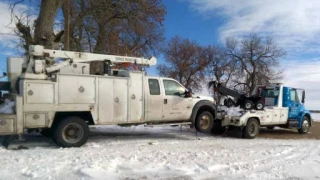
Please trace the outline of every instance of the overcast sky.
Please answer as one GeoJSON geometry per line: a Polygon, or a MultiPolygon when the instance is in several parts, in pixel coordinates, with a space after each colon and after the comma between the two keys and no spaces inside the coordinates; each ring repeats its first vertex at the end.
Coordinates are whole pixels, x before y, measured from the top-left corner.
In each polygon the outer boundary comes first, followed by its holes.
{"type": "MultiPolygon", "coordinates": [[[[288,54],[281,62],[281,67],[284,71],[285,76],[283,83],[290,86],[305,88],[307,91],[307,107],[313,109],[319,109],[320,97],[318,93],[320,89],[319,85],[320,81],[320,54],[318,49],[320,43],[319,39],[320,31],[320,0],[310,0],[306,1],[302,0],[231,0],[163,0],[164,4],[167,6],[168,14],[164,23],[166,32],[165,36],[168,39],[176,34],[196,41],[203,45],[218,44],[223,42],[225,38],[230,36],[234,37],[250,33],[257,33],[263,35],[271,35],[276,41],[280,45],[285,48],[288,54]]],[[[4,71],[5,61],[8,55],[18,55],[15,47],[18,41],[13,32],[14,28],[13,24],[10,25],[10,13],[8,1],[1,1],[0,6],[1,11],[0,26],[0,71],[4,71]]],[[[19,6],[16,10],[16,14],[25,11],[35,11],[34,7],[30,8],[28,3],[19,6]]],[[[156,75],[155,67],[148,69],[149,74],[156,75]]],[[[162,63],[164,59],[159,54],[157,62],[162,63]]],[[[30,16],[31,19],[36,16],[30,16]]]]}

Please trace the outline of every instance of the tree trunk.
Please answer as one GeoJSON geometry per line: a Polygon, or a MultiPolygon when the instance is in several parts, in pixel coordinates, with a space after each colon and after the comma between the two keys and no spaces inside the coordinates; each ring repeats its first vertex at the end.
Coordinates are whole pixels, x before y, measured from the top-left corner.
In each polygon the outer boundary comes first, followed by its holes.
{"type": "Polygon", "coordinates": [[[36,21],[34,38],[35,36],[35,44],[42,45],[46,47],[44,48],[54,48],[58,43],[53,30],[55,18],[57,14],[57,12],[61,5],[62,0],[42,0],[41,3],[40,12],[38,17],[36,21]]]}

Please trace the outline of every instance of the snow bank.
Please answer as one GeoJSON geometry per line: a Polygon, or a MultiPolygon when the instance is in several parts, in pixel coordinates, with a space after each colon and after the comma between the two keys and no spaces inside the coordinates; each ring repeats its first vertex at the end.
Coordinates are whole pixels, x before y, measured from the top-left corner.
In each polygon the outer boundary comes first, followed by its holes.
{"type": "Polygon", "coordinates": [[[182,133],[179,128],[168,127],[146,128],[142,126],[123,128],[115,126],[105,127],[93,127],[90,139],[86,145],[80,148],[74,148],[66,149],[58,148],[49,140],[37,135],[25,137],[33,148],[27,150],[13,151],[0,148],[1,167],[0,172],[2,179],[129,179],[259,179],[314,179],[320,177],[320,154],[319,141],[313,140],[272,140],[257,138],[252,140],[231,138],[221,138],[204,134],[197,135],[190,129],[182,128],[182,133]]]}

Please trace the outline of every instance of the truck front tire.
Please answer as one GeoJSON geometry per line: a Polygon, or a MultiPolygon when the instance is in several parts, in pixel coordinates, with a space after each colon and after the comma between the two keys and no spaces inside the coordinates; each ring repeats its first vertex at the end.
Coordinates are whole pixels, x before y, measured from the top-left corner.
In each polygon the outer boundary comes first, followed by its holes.
{"type": "Polygon", "coordinates": [[[252,139],[256,137],[259,133],[260,130],[260,126],[258,120],[254,118],[250,118],[247,123],[245,127],[243,129],[243,137],[248,139],[252,139]]]}
{"type": "Polygon", "coordinates": [[[63,120],[56,124],[53,130],[53,137],[52,135],[53,140],[58,146],[63,147],[79,147],[86,143],[87,140],[89,135],[89,128],[85,121],[79,117],[67,117],[67,118],[63,120]]]}
{"type": "Polygon", "coordinates": [[[310,121],[308,117],[304,116],[302,121],[302,125],[300,129],[298,129],[298,131],[300,134],[304,134],[308,133],[308,132],[310,128],[310,121]]]}
{"type": "Polygon", "coordinates": [[[208,111],[203,111],[205,112],[201,112],[197,117],[196,124],[196,128],[199,132],[206,133],[210,133],[213,127],[213,117],[212,113],[211,113],[208,111]]]}

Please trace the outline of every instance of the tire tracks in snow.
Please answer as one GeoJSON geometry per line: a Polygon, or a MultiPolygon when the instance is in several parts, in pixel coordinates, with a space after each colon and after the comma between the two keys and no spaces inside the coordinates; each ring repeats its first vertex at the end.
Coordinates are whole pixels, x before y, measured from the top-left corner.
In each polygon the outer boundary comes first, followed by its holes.
{"type": "MultiPolygon", "coordinates": [[[[283,146],[282,151],[272,155],[275,151],[271,150],[266,150],[266,153],[271,155],[271,156],[264,158],[251,161],[243,161],[231,163],[214,165],[214,166],[207,167],[209,175],[204,175],[202,179],[206,179],[210,176],[219,179],[236,179],[240,178],[251,179],[249,178],[258,179],[269,179],[267,178],[276,179],[289,177],[281,170],[293,166],[302,163],[309,158],[315,153],[319,151],[317,149],[320,145],[313,145],[305,147],[301,146],[294,147],[292,144],[290,149],[283,149],[288,146],[283,146]],[[268,173],[272,171],[274,173],[268,173]]],[[[196,179],[201,178],[200,176],[196,179]]]]}

